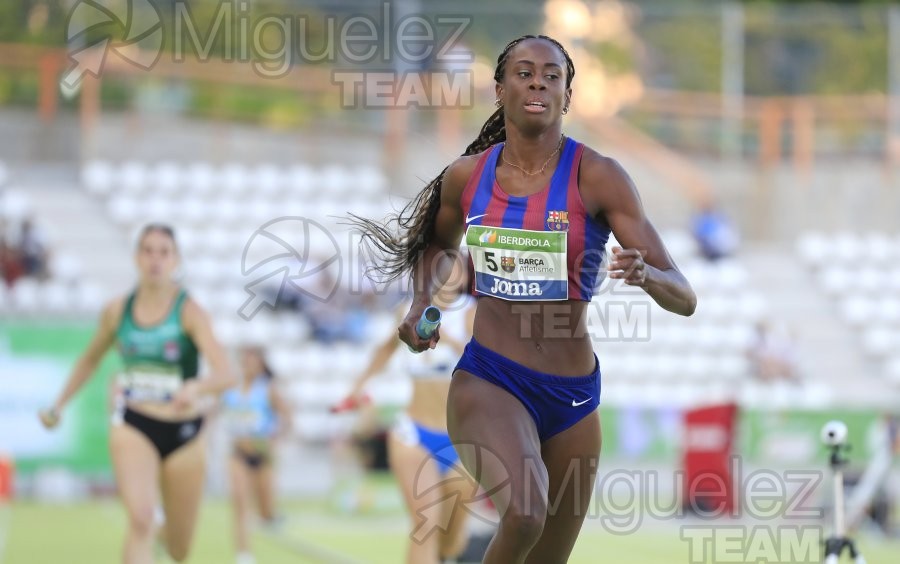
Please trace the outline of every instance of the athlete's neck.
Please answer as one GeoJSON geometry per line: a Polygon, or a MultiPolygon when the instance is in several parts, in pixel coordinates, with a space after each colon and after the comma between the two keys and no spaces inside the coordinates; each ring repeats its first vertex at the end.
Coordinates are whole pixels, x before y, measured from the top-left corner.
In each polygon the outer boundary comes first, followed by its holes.
{"type": "MultiPolygon", "coordinates": [[[[526,170],[533,171],[541,168],[550,156],[559,146],[562,133],[561,125],[552,127],[536,135],[523,132],[511,123],[507,123],[506,139],[503,150],[505,159],[526,170]]],[[[552,171],[552,166],[547,168],[552,171]]]]}
{"type": "Polygon", "coordinates": [[[178,286],[170,282],[160,284],[152,284],[144,283],[140,284],[136,292],[136,299],[139,299],[142,303],[153,306],[164,306],[169,304],[172,300],[174,295],[178,290],[178,286]]]}

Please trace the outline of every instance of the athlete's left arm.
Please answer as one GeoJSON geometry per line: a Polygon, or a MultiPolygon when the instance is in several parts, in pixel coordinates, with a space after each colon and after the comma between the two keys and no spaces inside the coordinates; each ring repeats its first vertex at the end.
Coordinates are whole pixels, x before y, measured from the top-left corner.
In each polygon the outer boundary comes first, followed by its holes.
{"type": "Polygon", "coordinates": [[[681,315],[690,316],[696,310],[697,298],[688,281],[678,269],[668,252],[658,233],[645,214],[637,189],[629,176],[618,162],[586,148],[582,161],[580,182],[582,197],[589,213],[596,217],[604,217],[622,247],[614,247],[608,266],[610,278],[623,280],[627,284],[641,287],[664,309],[681,315]]]}
{"type": "MultiPolygon", "coordinates": [[[[195,301],[188,299],[185,303],[182,313],[182,323],[185,331],[193,341],[201,354],[207,359],[212,372],[208,377],[196,379],[182,388],[188,394],[193,393],[197,395],[210,394],[217,395],[236,385],[237,381],[229,365],[224,349],[215,337],[209,317],[206,313],[195,301]]],[[[183,398],[189,402],[196,398],[183,398]]],[[[180,399],[176,397],[176,403],[180,399]]]]}
{"type": "Polygon", "coordinates": [[[283,436],[290,432],[293,427],[293,414],[289,402],[284,398],[279,386],[275,381],[272,381],[269,387],[269,399],[278,419],[278,436],[283,436]]]}

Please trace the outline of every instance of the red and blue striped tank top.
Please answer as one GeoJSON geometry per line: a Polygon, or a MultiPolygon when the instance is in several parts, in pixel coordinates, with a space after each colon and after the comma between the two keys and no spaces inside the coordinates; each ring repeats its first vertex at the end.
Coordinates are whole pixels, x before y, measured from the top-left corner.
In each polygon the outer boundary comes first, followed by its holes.
{"type": "Polygon", "coordinates": [[[578,187],[578,173],[584,145],[566,137],[557,167],[548,186],[535,194],[519,197],[510,195],[501,188],[496,179],[497,162],[504,143],[495,145],[483,154],[465,188],[461,202],[467,229],[465,238],[475,272],[472,291],[477,295],[488,295],[508,300],[542,301],[571,299],[589,301],[595,289],[610,230],[606,224],[590,216],[585,209],[578,187]]]}

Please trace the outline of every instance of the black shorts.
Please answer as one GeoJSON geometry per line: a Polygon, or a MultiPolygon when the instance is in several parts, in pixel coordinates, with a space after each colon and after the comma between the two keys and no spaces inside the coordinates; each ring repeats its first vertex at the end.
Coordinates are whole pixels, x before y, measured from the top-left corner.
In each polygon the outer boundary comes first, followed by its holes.
{"type": "Polygon", "coordinates": [[[258,470],[269,463],[270,459],[268,452],[258,452],[250,453],[237,448],[234,448],[234,455],[246,465],[251,470],[258,470]]]}
{"type": "Polygon", "coordinates": [[[156,449],[161,459],[165,459],[172,453],[198,436],[203,424],[203,418],[199,417],[194,419],[182,421],[164,421],[145,416],[126,407],[123,417],[124,422],[141,432],[149,439],[156,449]]]}

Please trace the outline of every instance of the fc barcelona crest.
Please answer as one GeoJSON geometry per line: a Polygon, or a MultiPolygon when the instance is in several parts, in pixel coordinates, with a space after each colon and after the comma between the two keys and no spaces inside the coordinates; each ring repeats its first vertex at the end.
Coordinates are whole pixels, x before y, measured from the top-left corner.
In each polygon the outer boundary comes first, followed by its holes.
{"type": "Polygon", "coordinates": [[[164,345],[163,356],[166,361],[173,362],[179,360],[181,355],[180,348],[177,342],[171,341],[167,341],[164,345]]]}
{"type": "Polygon", "coordinates": [[[509,273],[513,273],[515,270],[515,258],[513,257],[501,256],[501,267],[505,272],[509,273]]]}
{"type": "Polygon", "coordinates": [[[558,211],[549,211],[546,222],[548,230],[553,231],[568,231],[569,226],[568,211],[558,211]]]}

